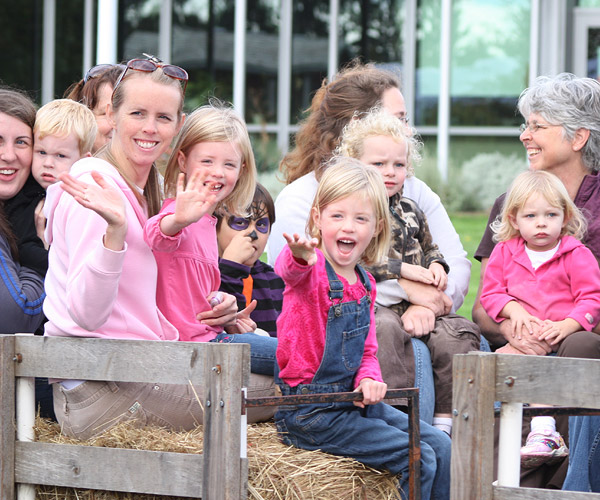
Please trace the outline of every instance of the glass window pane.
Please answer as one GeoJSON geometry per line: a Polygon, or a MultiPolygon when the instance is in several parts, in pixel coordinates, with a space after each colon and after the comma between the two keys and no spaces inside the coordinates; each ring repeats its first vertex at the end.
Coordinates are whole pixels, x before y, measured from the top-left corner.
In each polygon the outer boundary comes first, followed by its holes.
{"type": "Polygon", "coordinates": [[[246,82],[245,115],[248,123],[274,123],[277,119],[277,89],[279,46],[279,0],[265,0],[260,2],[248,2],[246,44],[246,82]]]}
{"type": "MultiPolygon", "coordinates": [[[[498,0],[455,0],[453,4],[452,21],[451,97],[451,125],[473,126],[478,125],[511,126],[519,122],[514,112],[516,100],[528,81],[530,0],[516,0],[509,2],[498,0]]],[[[436,125],[440,77],[439,72],[439,51],[441,24],[441,0],[420,0],[418,35],[418,66],[416,80],[416,125],[436,125]]]]}
{"type": "Polygon", "coordinates": [[[588,28],[588,36],[587,59],[587,76],[593,78],[598,78],[600,75],[600,28],[588,28]]]}
{"type": "Polygon", "coordinates": [[[39,97],[41,84],[42,18],[43,13],[40,2],[35,0],[25,0],[17,2],[5,1],[0,3],[0,47],[2,47],[0,58],[2,62],[0,72],[0,80],[3,84],[26,90],[32,98],[39,97]]]}
{"type": "Polygon", "coordinates": [[[84,3],[77,0],[56,1],[56,26],[55,49],[55,97],[61,98],[68,87],[74,82],[78,81],[82,78],[83,48],[84,3]]]}
{"type": "Polygon", "coordinates": [[[293,6],[292,72],[291,107],[291,123],[297,123],[303,116],[303,111],[309,107],[314,93],[320,86],[323,79],[327,77],[328,53],[329,11],[329,0],[323,0],[316,1],[310,0],[300,0],[292,2],[293,6]]]}
{"type": "Polygon", "coordinates": [[[371,2],[363,0],[341,0],[338,26],[340,31],[340,61],[342,65],[356,57],[361,57],[364,61],[383,62],[400,62],[402,58],[402,25],[404,10],[404,0],[394,0],[375,2],[371,2]]]}
{"type": "Polygon", "coordinates": [[[231,2],[217,1],[185,0],[173,2],[172,63],[184,67],[190,78],[186,93],[185,107],[188,112],[205,103],[209,97],[214,96],[224,101],[231,102],[233,98],[233,50],[234,40],[233,29],[235,4],[231,2]]]}

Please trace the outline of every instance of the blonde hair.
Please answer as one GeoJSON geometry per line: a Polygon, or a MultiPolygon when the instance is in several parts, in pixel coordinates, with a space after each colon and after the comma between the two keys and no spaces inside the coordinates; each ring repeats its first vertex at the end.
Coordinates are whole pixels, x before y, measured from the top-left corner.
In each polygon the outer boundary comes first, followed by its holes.
{"type": "MultiPolygon", "coordinates": [[[[139,192],[133,181],[124,173],[112,149],[112,141],[98,150],[95,155],[111,163],[119,172],[138,200],[141,205],[147,204],[147,210],[149,218],[157,214],[161,208],[162,194],[158,170],[154,164],[151,170],[142,195],[139,192]]],[[[178,124],[182,119],[183,115],[183,109],[184,93],[180,81],[170,77],[163,73],[160,67],[152,72],[144,72],[131,69],[127,69],[124,77],[114,89],[111,101],[113,112],[116,112],[121,106],[125,99],[125,88],[132,79],[148,78],[157,83],[168,86],[173,86],[179,89],[181,98],[177,113],[178,124]]]]}
{"type": "Polygon", "coordinates": [[[506,196],[501,214],[498,219],[491,224],[491,229],[495,232],[494,241],[506,241],[519,235],[519,231],[510,224],[510,217],[515,217],[518,210],[523,207],[529,198],[534,194],[541,194],[550,205],[563,211],[565,224],[561,231],[561,236],[570,235],[580,240],[584,237],[587,229],[587,223],[581,212],[575,205],[569,196],[565,187],[558,177],[545,171],[527,171],[518,175],[514,180],[506,196]]]}
{"type": "Polygon", "coordinates": [[[81,156],[91,151],[94,143],[97,132],[97,124],[94,116],[91,110],[84,105],[69,99],[56,99],[42,106],[37,112],[33,132],[41,139],[47,136],[53,136],[65,138],[73,133],[78,141],[79,152],[81,156]]]}
{"type": "Polygon", "coordinates": [[[187,156],[196,144],[204,142],[226,142],[235,144],[240,150],[242,157],[242,165],[236,185],[231,194],[218,205],[217,209],[226,209],[229,213],[245,214],[253,199],[257,179],[256,166],[253,151],[245,122],[236,113],[232,108],[216,100],[211,100],[210,104],[199,107],[187,117],[174,146],[166,167],[164,183],[166,197],[172,197],[176,196],[177,179],[180,172],[178,157],[180,151],[187,156]]]}
{"type": "Polygon", "coordinates": [[[396,117],[383,109],[376,107],[365,113],[355,113],[354,119],[345,126],[342,132],[340,146],[336,149],[335,154],[359,159],[364,153],[364,140],[370,137],[381,136],[389,137],[399,144],[405,143],[407,150],[407,176],[414,176],[414,166],[421,161],[421,155],[422,143],[418,140],[415,129],[408,126],[396,117]]]}
{"type": "Polygon", "coordinates": [[[307,232],[310,236],[319,239],[319,245],[322,245],[321,234],[314,221],[312,214],[316,211],[320,213],[329,205],[339,200],[355,194],[362,194],[367,202],[372,203],[379,232],[373,237],[362,256],[362,261],[367,265],[373,265],[379,262],[387,256],[391,235],[391,231],[388,206],[388,199],[382,176],[375,167],[365,165],[359,161],[349,157],[335,156],[330,161],[321,178],[311,209],[311,213],[307,225],[307,232]]]}

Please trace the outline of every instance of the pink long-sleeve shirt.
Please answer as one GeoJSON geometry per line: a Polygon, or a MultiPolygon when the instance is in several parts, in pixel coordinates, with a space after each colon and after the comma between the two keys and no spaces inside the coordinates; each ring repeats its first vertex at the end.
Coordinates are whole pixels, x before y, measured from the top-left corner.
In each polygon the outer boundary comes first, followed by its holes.
{"type": "Polygon", "coordinates": [[[165,235],[160,228],[160,222],[166,216],[175,212],[175,199],[168,199],[164,203],[160,213],[148,220],[144,230],[144,238],[154,253],[158,267],[158,277],[157,300],[158,306],[169,321],[179,330],[181,341],[207,342],[215,338],[217,334],[223,331],[222,326],[210,326],[202,324],[196,317],[198,313],[211,309],[207,297],[211,292],[219,290],[220,282],[216,228],[217,219],[211,215],[206,215],[196,222],[186,227],[174,236],[165,235]]]}
{"type": "Polygon", "coordinates": [[[85,158],[75,163],[70,171],[71,175],[86,183],[95,184],[90,172],[98,171],[108,183],[119,191],[125,204],[128,227],[124,250],[112,251],[103,246],[103,238],[107,225],[106,221],[93,211],[83,207],[57,183],[48,188],[44,211],[47,218],[46,241],[50,244],[48,273],[45,280],[46,298],[43,309],[48,321],[45,326],[45,335],[157,340],[178,340],[178,333],[175,327],[167,321],[157,307],[156,296],[157,266],[153,255],[143,238],[143,227],[147,218],[146,208],[140,205],[136,197],[115,168],[106,161],[96,158],[85,158]]]}
{"type": "Polygon", "coordinates": [[[589,249],[576,239],[570,236],[564,236],[557,251],[553,257],[534,270],[525,249],[525,241],[520,237],[498,243],[491,254],[486,268],[480,300],[487,313],[497,321],[501,321],[500,312],[510,300],[515,300],[531,314],[542,320],[561,321],[568,317],[574,319],[586,330],[591,330],[600,320],[600,271],[597,261],[589,249]]]}
{"type": "MultiPolygon", "coordinates": [[[[296,260],[292,255],[289,247],[285,246],[275,263],[275,271],[285,281],[285,287],[282,311],[277,321],[278,340],[277,359],[280,369],[280,376],[284,382],[293,387],[298,385],[311,383],[320,365],[325,347],[327,315],[331,304],[329,297],[329,283],[325,266],[325,259],[321,251],[317,249],[318,262],[313,266],[309,266],[296,260]]],[[[374,309],[376,290],[374,277],[368,274],[371,285],[370,327],[366,338],[364,352],[361,364],[355,376],[354,387],[357,387],[363,378],[371,378],[382,383],[381,370],[376,356],[378,344],[376,339],[374,309]]],[[[350,285],[346,279],[338,275],[344,286],[342,302],[357,300],[366,295],[366,290],[358,276],[356,282],[350,285]]]]}

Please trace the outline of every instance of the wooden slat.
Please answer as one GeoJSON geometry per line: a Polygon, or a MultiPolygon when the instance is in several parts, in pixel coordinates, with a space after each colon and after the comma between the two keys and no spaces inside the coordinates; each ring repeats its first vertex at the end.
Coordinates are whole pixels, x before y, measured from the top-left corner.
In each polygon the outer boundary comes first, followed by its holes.
{"type": "Polygon", "coordinates": [[[496,389],[497,401],[535,403],[590,408],[600,408],[600,391],[597,384],[600,379],[600,360],[568,358],[550,356],[526,356],[497,354],[496,389]]]}
{"type": "Polygon", "coordinates": [[[240,452],[241,414],[242,409],[241,392],[235,391],[242,385],[243,367],[249,363],[249,359],[235,354],[229,350],[208,352],[205,376],[204,441],[204,451],[212,458],[204,462],[203,498],[220,500],[240,498],[240,487],[242,468],[240,452]]]}
{"type": "Polygon", "coordinates": [[[566,491],[545,489],[523,488],[516,488],[493,486],[493,500],[593,500],[599,500],[600,494],[596,493],[589,493],[566,491]]]}
{"type": "Polygon", "coordinates": [[[495,359],[492,354],[467,354],[463,355],[455,355],[453,361],[453,407],[452,450],[451,475],[451,500],[492,500],[492,494],[493,434],[494,418],[493,404],[494,399],[495,359]]]}
{"type": "Polygon", "coordinates": [[[153,341],[116,340],[88,338],[32,337],[17,337],[15,351],[24,353],[22,362],[17,364],[16,376],[26,377],[41,376],[52,378],[58,378],[92,380],[109,380],[127,382],[156,382],[176,384],[186,384],[191,383],[200,385],[204,384],[204,353],[209,350],[228,350],[241,357],[244,350],[250,347],[243,344],[231,344],[153,341]]]}
{"type": "Polygon", "coordinates": [[[14,342],[15,336],[10,336],[0,337],[0,460],[0,498],[3,500],[13,500],[15,492],[14,487],[14,466],[15,444],[15,389],[14,368],[15,362],[13,361],[14,353],[14,342]]]}
{"type": "Polygon", "coordinates": [[[95,447],[34,442],[16,442],[15,481],[22,483],[53,485],[86,489],[94,489],[192,497],[201,497],[203,461],[203,455],[95,447]]]}

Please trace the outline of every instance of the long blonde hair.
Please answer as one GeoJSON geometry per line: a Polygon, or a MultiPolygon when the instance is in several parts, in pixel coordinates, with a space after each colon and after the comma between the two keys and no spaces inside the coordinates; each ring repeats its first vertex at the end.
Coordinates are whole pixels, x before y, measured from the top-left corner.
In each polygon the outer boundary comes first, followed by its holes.
{"type": "Polygon", "coordinates": [[[570,235],[580,240],[584,237],[587,229],[587,223],[581,212],[575,205],[569,196],[565,187],[558,177],[545,171],[527,171],[520,174],[514,179],[506,196],[501,214],[498,219],[491,224],[491,228],[494,232],[494,241],[506,241],[519,235],[519,231],[512,226],[510,218],[515,217],[519,209],[523,207],[529,198],[534,194],[541,194],[550,205],[563,211],[565,224],[561,232],[561,236],[570,235]]]}
{"type": "Polygon", "coordinates": [[[387,255],[391,238],[391,230],[388,206],[388,199],[382,176],[375,167],[367,166],[354,158],[337,156],[331,159],[321,178],[311,209],[311,215],[307,223],[307,232],[310,236],[318,239],[320,247],[322,243],[321,233],[312,216],[314,211],[320,213],[330,204],[354,194],[363,194],[366,203],[372,203],[379,232],[373,237],[362,256],[362,261],[367,265],[373,265],[379,262],[387,255]]]}
{"type": "Polygon", "coordinates": [[[214,100],[208,104],[197,109],[187,117],[173,148],[166,167],[164,183],[166,197],[172,197],[176,196],[177,181],[180,171],[178,160],[179,151],[187,156],[191,150],[196,144],[204,142],[226,142],[235,144],[240,150],[242,157],[242,165],[236,185],[229,196],[217,205],[217,210],[223,208],[232,213],[243,214],[251,203],[254,195],[257,177],[255,160],[250,140],[245,122],[236,113],[232,108],[214,100]]]}

